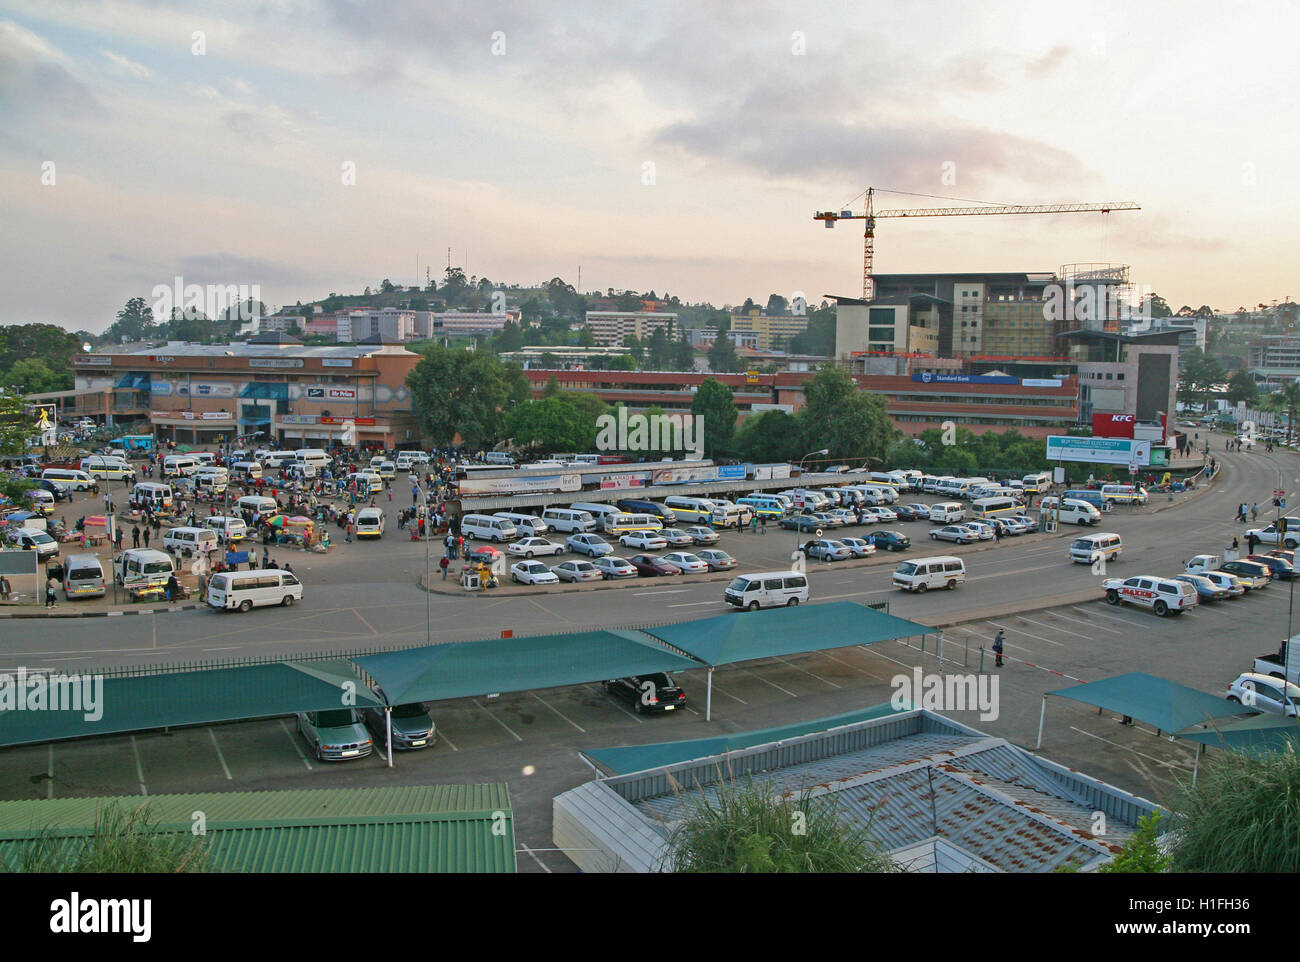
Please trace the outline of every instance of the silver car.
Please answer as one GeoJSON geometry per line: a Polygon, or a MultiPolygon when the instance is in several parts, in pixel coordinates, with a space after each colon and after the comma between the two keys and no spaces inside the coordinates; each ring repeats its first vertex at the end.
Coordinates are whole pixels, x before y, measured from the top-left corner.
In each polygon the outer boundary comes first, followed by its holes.
{"type": "Polygon", "coordinates": [[[564,562],[556,566],[551,570],[561,581],[572,582],[602,580],[603,576],[601,571],[590,561],[575,560],[564,562]]]}
{"type": "Polygon", "coordinates": [[[710,571],[717,571],[726,570],[737,566],[737,560],[726,552],[719,549],[707,549],[696,552],[697,556],[708,565],[710,571]]]}
{"type": "Polygon", "coordinates": [[[635,578],[638,574],[637,569],[625,559],[612,556],[607,556],[595,560],[593,564],[598,569],[605,580],[611,580],[619,578],[635,578]]]}
{"type": "Polygon", "coordinates": [[[865,558],[874,555],[876,551],[874,544],[860,538],[848,537],[838,539],[840,543],[849,548],[853,558],[865,558]]]}
{"type": "Polygon", "coordinates": [[[980,539],[977,532],[962,525],[950,525],[930,531],[930,537],[934,540],[944,540],[961,544],[969,544],[980,539]]]}
{"type": "Polygon", "coordinates": [[[715,544],[719,542],[720,536],[716,531],[711,528],[703,526],[692,526],[684,529],[685,533],[691,536],[695,544],[715,544]]]}

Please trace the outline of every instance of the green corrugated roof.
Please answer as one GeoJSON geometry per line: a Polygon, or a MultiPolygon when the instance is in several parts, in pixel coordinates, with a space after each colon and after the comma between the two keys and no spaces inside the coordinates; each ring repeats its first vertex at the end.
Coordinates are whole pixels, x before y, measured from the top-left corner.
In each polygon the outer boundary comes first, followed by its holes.
{"type": "Polygon", "coordinates": [[[45,828],[66,839],[89,834],[99,809],[114,802],[127,811],[147,803],[156,828],[190,833],[194,812],[204,812],[213,868],[224,872],[511,872],[515,871],[513,821],[507,785],[500,783],[485,784],[218,793],[111,798],[79,798],[0,802],[0,855],[14,865],[25,838],[45,828]]]}
{"type": "Polygon", "coordinates": [[[715,666],[768,657],[873,643],[904,637],[935,633],[936,629],[851,602],[830,603],[731,613],[711,618],[644,629],[646,633],[690,654],[707,664],[715,666]]]}
{"type": "Polygon", "coordinates": [[[1247,709],[1229,702],[1224,697],[1212,695],[1144,672],[1132,672],[1099,681],[1056,690],[1047,693],[1113,711],[1147,723],[1166,733],[1171,733],[1215,719],[1223,719],[1248,713],[1247,709]]]}
{"type": "Polygon", "coordinates": [[[0,711],[0,745],[14,745],[166,727],[270,716],[341,707],[345,684],[353,685],[355,708],[382,705],[345,660],[327,660],[308,662],[287,662],[219,669],[209,669],[103,678],[100,719],[87,720],[83,711],[18,710],[0,711]]]}
{"type": "Polygon", "coordinates": [[[502,692],[533,690],[662,671],[680,671],[701,667],[698,663],[667,650],[651,638],[631,631],[595,631],[578,633],[443,644],[376,654],[353,659],[371,676],[393,704],[439,700],[502,692]]]}
{"type": "Polygon", "coordinates": [[[621,746],[581,753],[616,775],[645,771],[752,747],[767,744],[840,727],[910,709],[897,709],[887,702],[868,708],[810,721],[764,729],[726,734],[713,737],[633,746],[621,746]]]}

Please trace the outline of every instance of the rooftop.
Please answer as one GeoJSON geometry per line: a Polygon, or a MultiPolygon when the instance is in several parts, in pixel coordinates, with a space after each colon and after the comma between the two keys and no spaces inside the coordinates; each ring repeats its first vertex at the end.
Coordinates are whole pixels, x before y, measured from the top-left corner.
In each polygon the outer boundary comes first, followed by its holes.
{"type": "Polygon", "coordinates": [[[111,352],[114,356],[151,357],[161,355],[176,357],[223,357],[359,358],[378,354],[412,354],[395,343],[387,342],[381,345],[363,342],[333,345],[307,346],[293,338],[270,332],[247,341],[218,344],[205,344],[173,341],[162,344],[145,343],[128,345],[111,352]]]}

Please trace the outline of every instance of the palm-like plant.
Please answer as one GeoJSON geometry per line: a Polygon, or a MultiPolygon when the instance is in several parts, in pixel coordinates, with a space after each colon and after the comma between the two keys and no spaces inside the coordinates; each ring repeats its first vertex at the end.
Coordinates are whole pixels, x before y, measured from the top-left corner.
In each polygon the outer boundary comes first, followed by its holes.
{"type": "Polygon", "coordinates": [[[1300,409],[1300,381],[1293,381],[1281,390],[1281,402],[1285,409],[1287,416],[1287,444],[1291,443],[1293,433],[1296,422],[1297,413],[1300,409]]]}

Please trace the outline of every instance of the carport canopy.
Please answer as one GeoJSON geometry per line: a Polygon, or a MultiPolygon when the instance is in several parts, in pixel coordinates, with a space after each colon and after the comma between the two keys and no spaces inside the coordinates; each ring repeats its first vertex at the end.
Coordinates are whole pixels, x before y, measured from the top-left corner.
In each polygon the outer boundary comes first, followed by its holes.
{"type": "Polygon", "coordinates": [[[0,676],[0,687],[7,688],[0,712],[0,747],[133,731],[282,715],[344,707],[381,707],[382,703],[344,660],[305,662],[284,662],[247,666],[102,677],[102,688],[95,690],[96,674],[45,676],[43,708],[33,701],[37,672],[21,677],[16,672],[0,676]],[[52,676],[78,680],[59,689],[60,703],[76,707],[51,710],[52,676]],[[16,701],[20,687],[23,701],[16,701]]]}
{"type": "Polygon", "coordinates": [[[642,629],[647,633],[691,655],[710,667],[763,658],[875,643],[906,637],[937,633],[936,629],[852,602],[831,602],[738,613],[734,612],[711,618],[642,629]]]}
{"type": "Polygon", "coordinates": [[[353,659],[371,677],[392,705],[564,686],[659,672],[687,670],[701,667],[696,661],[673,652],[641,632],[621,630],[602,630],[577,633],[449,643],[375,654],[353,659]]]}
{"type": "Polygon", "coordinates": [[[1270,752],[1285,751],[1289,745],[1293,750],[1300,750],[1300,719],[1268,714],[1259,714],[1189,731],[1179,732],[1178,737],[1213,747],[1242,752],[1270,752]]]}

